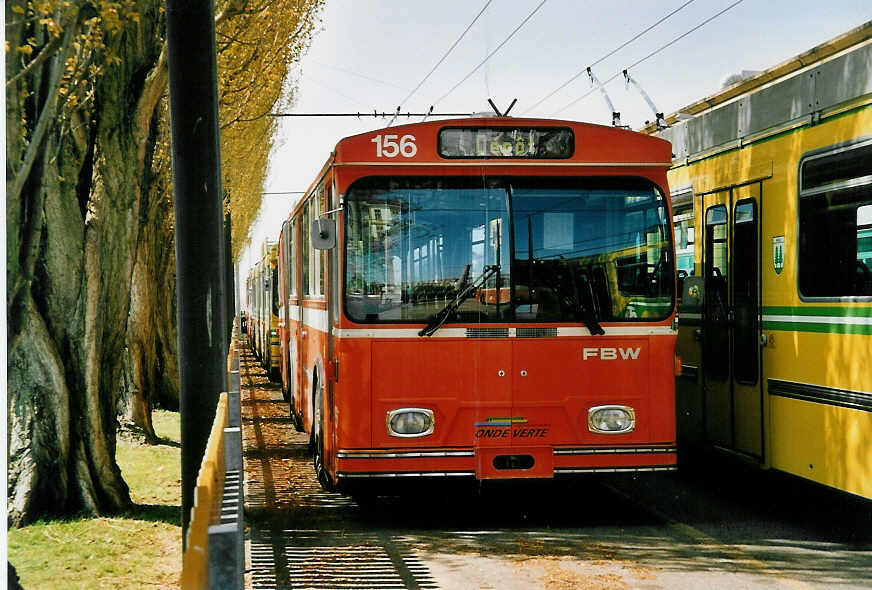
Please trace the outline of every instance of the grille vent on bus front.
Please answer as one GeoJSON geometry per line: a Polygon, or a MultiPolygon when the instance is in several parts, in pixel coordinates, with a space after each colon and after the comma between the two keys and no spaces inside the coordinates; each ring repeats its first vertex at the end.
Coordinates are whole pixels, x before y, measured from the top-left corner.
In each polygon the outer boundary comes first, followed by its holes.
{"type": "Polygon", "coordinates": [[[507,338],[509,334],[508,328],[467,328],[466,334],[467,338],[507,338]]]}
{"type": "Polygon", "coordinates": [[[516,328],[516,336],[519,338],[544,338],[557,337],[557,328],[516,328]]]}

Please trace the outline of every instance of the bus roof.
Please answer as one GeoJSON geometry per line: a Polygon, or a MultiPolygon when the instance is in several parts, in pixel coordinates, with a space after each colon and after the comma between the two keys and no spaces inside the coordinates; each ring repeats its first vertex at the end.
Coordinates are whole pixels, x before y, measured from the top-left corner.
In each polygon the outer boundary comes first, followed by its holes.
{"type": "MultiPolygon", "coordinates": [[[[858,46],[872,39],[872,20],[766,70],[721,89],[715,93],[686,106],[667,116],[666,123],[671,126],[689,116],[696,116],[769,85],[776,81],[781,80],[832,58],[841,52],[858,46]]],[[[644,126],[643,133],[655,133],[659,130],[654,123],[644,126]]]]}
{"type": "Polygon", "coordinates": [[[672,164],[672,149],[669,141],[623,128],[573,121],[531,118],[495,117],[470,117],[464,118],[412,123],[373,130],[341,139],[305,192],[305,196],[291,206],[288,219],[295,217],[303,205],[320,184],[332,167],[362,166],[423,167],[441,166],[452,167],[535,167],[544,168],[551,166],[589,168],[619,167],[661,169],[665,172],[672,164]],[[507,132],[499,141],[511,136],[513,141],[531,130],[570,130],[572,140],[571,153],[558,157],[518,157],[513,155],[496,157],[446,156],[440,154],[440,133],[447,129],[475,133],[482,130],[496,132],[495,138],[502,132],[507,132]]]}
{"type": "Polygon", "coordinates": [[[359,165],[494,165],[498,166],[535,165],[619,165],[669,167],[672,160],[670,142],[622,128],[586,123],[560,120],[502,117],[471,117],[465,118],[414,123],[370,131],[340,140],[335,148],[333,164],[338,166],[359,165]],[[487,147],[487,155],[472,151],[465,153],[451,152],[447,145],[445,129],[455,130],[455,143],[460,135],[468,135],[462,140],[469,144],[475,141],[495,142],[500,146],[519,141],[521,146],[530,136],[529,131],[537,129],[570,131],[572,145],[569,153],[551,154],[514,154],[515,146],[509,146],[501,155],[487,147]]]}

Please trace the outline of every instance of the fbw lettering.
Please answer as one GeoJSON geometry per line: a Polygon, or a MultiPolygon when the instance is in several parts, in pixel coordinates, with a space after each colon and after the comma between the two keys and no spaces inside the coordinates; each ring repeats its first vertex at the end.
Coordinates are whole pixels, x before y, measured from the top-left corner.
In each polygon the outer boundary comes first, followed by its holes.
{"type": "Polygon", "coordinates": [[[623,347],[613,348],[604,347],[598,348],[589,348],[585,347],[583,350],[583,360],[586,361],[592,358],[598,358],[605,361],[612,360],[638,360],[641,348],[621,348],[623,347]]]}

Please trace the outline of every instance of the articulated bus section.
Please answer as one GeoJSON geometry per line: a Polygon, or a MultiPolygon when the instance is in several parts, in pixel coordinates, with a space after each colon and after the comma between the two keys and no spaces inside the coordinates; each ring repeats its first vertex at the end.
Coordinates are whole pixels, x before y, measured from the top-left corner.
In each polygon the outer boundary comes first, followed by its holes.
{"type": "Polygon", "coordinates": [[[869,254],[872,225],[872,116],[872,25],[868,24],[698,104],[682,110],[694,114],[660,134],[672,141],[675,157],[669,175],[674,204],[679,300],[678,351],[685,367],[677,383],[679,431],[683,451],[706,446],[726,450],[757,463],[872,499],[872,267],[869,254]]]}

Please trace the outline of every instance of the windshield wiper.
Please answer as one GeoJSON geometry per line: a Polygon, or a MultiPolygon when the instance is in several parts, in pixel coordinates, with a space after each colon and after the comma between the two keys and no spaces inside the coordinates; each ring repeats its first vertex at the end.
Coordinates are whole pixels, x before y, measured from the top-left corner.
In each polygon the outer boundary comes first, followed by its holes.
{"type": "MultiPolygon", "coordinates": [[[[543,284],[553,289],[560,301],[562,309],[573,311],[578,318],[588,329],[592,335],[604,335],[605,332],[599,323],[596,312],[583,303],[578,282],[581,278],[576,275],[581,273],[580,269],[569,269],[567,277],[555,267],[552,273],[545,272],[538,275],[543,284]]],[[[591,307],[593,304],[592,289],[589,282],[585,279],[591,294],[591,307]]]]}
{"type": "Polygon", "coordinates": [[[433,316],[425,327],[419,331],[418,336],[430,336],[438,330],[457,309],[458,307],[472,295],[479,286],[483,285],[485,281],[499,271],[500,265],[490,265],[485,267],[483,272],[476,280],[469,284],[465,284],[465,280],[461,282],[460,290],[453,300],[433,316]]]}
{"type": "Polygon", "coordinates": [[[576,309],[582,321],[586,326],[592,335],[603,335],[606,333],[599,323],[595,308],[592,285],[586,277],[576,275],[581,273],[577,268],[572,274],[574,290],[574,296],[576,309]],[[579,281],[585,284],[590,295],[590,307],[583,305],[579,281]]]}

